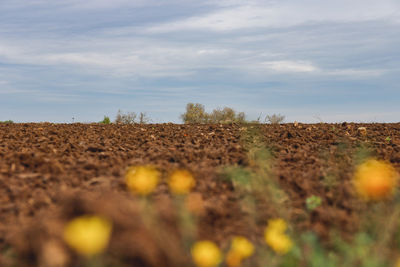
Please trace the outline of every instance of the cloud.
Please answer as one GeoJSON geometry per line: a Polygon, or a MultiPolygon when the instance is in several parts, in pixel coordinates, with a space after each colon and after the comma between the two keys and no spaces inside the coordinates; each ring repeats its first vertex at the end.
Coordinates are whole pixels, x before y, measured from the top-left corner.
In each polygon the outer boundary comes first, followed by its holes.
{"type": "Polygon", "coordinates": [[[286,73],[287,72],[314,72],[318,70],[312,63],[308,62],[285,61],[284,61],[272,61],[268,62],[264,62],[260,64],[268,69],[274,70],[274,71],[286,73]]]}
{"type": "Polygon", "coordinates": [[[6,45],[0,45],[0,59],[11,64],[23,64],[64,67],[68,66],[77,66],[89,72],[101,74],[105,72],[112,75],[133,76],[147,76],[152,77],[156,76],[187,75],[192,72],[189,70],[185,70],[177,64],[182,62],[182,56],[184,52],[194,60],[198,57],[202,57],[200,52],[197,56],[196,50],[190,48],[168,47],[162,47],[155,45],[150,41],[130,40],[131,46],[128,48],[121,44],[119,40],[114,41],[96,37],[84,41],[68,42],[69,48],[58,47],[55,52],[52,48],[54,44],[51,40],[40,40],[32,41],[31,45],[28,47],[21,43],[17,42],[6,45]],[[98,47],[91,47],[90,43],[101,43],[102,45],[98,47]],[[68,52],[64,50],[75,50],[77,52],[68,52]]]}
{"type": "Polygon", "coordinates": [[[220,31],[228,31],[252,28],[269,28],[290,27],[306,23],[337,22],[354,22],[376,20],[382,19],[396,22],[399,20],[395,14],[399,12],[400,4],[394,1],[390,1],[354,0],[350,2],[343,0],[332,2],[323,2],[315,0],[305,0],[301,1],[292,1],[268,2],[265,5],[261,0],[251,4],[243,4],[238,6],[223,8],[205,15],[196,16],[172,22],[163,23],[148,28],[144,32],[154,33],[158,33],[178,31],[203,30],[220,31]]]}
{"type": "Polygon", "coordinates": [[[194,76],[206,69],[220,69],[253,75],[263,76],[267,72],[274,74],[296,73],[351,77],[381,76],[385,71],[381,69],[343,68],[327,69],[317,66],[314,62],[294,59],[288,54],[276,54],[231,47],[222,47],[197,44],[186,46],[165,41],[157,43],[152,39],[142,38],[119,39],[110,39],[102,37],[91,37],[75,41],[65,41],[69,49],[59,48],[54,51],[53,47],[57,45],[50,40],[32,40],[29,47],[22,45],[18,42],[6,45],[0,43],[0,59],[11,64],[22,64],[65,67],[75,66],[88,73],[97,74],[106,74],[118,77],[182,77],[194,76]],[[91,47],[92,43],[101,45],[91,47]]]}
{"type": "Polygon", "coordinates": [[[6,83],[6,86],[3,86],[1,83],[0,86],[0,95],[4,95],[19,94],[30,94],[35,93],[31,90],[23,89],[18,89],[11,86],[8,86],[6,83]]]}

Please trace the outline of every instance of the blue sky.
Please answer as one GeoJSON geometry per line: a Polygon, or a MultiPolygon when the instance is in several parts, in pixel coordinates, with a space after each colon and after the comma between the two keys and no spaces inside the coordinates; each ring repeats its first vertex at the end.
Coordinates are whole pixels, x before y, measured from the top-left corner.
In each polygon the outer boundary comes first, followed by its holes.
{"type": "Polygon", "coordinates": [[[286,114],[286,121],[319,122],[340,122],[344,121],[367,122],[400,122],[400,0],[341,0],[331,1],[309,0],[246,0],[206,0],[202,1],[182,0],[0,0],[0,120],[67,122],[75,121],[86,122],[100,121],[106,114],[113,119],[119,109],[126,112],[146,112],[154,122],[180,122],[179,117],[188,102],[203,103],[208,111],[218,107],[229,106],[246,113],[250,119],[275,113],[286,114]]]}

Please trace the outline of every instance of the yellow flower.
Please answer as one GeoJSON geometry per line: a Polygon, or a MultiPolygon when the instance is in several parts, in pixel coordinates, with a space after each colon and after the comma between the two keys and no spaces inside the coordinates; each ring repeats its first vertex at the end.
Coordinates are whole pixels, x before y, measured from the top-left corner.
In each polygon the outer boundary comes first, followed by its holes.
{"type": "Polygon", "coordinates": [[[391,195],[394,191],[398,178],[398,174],[394,168],[390,164],[384,161],[374,160],[376,159],[370,159],[357,167],[355,172],[354,179],[354,185],[359,195],[363,198],[367,200],[378,200],[383,199],[391,195]]]}
{"type": "Polygon", "coordinates": [[[275,231],[278,232],[282,233],[286,231],[287,227],[287,226],[286,222],[282,219],[280,218],[276,218],[278,219],[270,219],[268,222],[267,230],[275,231]]]}
{"type": "Polygon", "coordinates": [[[110,238],[112,227],[112,223],[108,220],[104,218],[97,216],[85,215],[76,218],[69,222],[64,229],[64,234],[63,236],[66,243],[78,253],[89,257],[93,255],[98,254],[105,250],[108,244],[110,238]]]}
{"type": "Polygon", "coordinates": [[[134,166],[129,168],[127,172],[125,177],[127,186],[132,192],[137,193],[142,195],[146,195],[152,192],[156,187],[158,183],[160,176],[160,172],[155,168],[151,166],[134,166]]]}
{"type": "Polygon", "coordinates": [[[398,258],[396,262],[396,263],[395,267],[400,267],[400,258],[398,258]]]}
{"type": "Polygon", "coordinates": [[[241,262],[246,258],[250,257],[254,252],[254,246],[247,238],[239,236],[238,236],[233,239],[230,250],[227,254],[226,258],[226,262],[229,267],[235,267],[240,266],[241,262]]]}
{"type": "Polygon", "coordinates": [[[191,250],[192,257],[195,264],[199,267],[211,267],[216,266],[220,263],[222,259],[222,255],[221,251],[216,244],[211,241],[210,241],[204,240],[206,241],[199,241],[194,244],[191,250]]]}
{"type": "Polygon", "coordinates": [[[175,194],[185,194],[189,193],[191,189],[195,186],[195,181],[191,173],[185,170],[175,170],[170,176],[168,181],[170,190],[175,194]]]}
{"type": "Polygon", "coordinates": [[[234,237],[234,238],[231,245],[231,251],[233,251],[242,257],[243,259],[246,258],[250,257],[254,252],[254,246],[247,238],[240,236],[236,236],[238,237],[234,237]]]}
{"type": "Polygon", "coordinates": [[[283,233],[276,232],[272,231],[266,231],[265,234],[265,240],[266,242],[276,253],[281,254],[285,254],[290,251],[291,247],[292,249],[293,244],[291,240],[288,236],[283,233]]]}
{"type": "Polygon", "coordinates": [[[293,243],[291,239],[284,233],[287,227],[287,226],[286,222],[282,219],[272,219],[274,220],[269,220],[268,226],[266,227],[264,235],[266,243],[277,253],[280,254],[285,254],[290,251],[293,245],[293,243]]]}

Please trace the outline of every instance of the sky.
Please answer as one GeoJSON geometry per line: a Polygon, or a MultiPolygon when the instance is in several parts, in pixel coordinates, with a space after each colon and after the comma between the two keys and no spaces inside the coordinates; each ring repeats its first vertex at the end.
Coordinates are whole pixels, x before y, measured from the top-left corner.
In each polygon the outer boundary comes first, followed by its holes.
{"type": "Polygon", "coordinates": [[[0,0],[0,121],[11,120],[18,122],[99,122],[105,114],[113,120],[118,112],[146,112],[154,123],[169,122],[180,123],[180,116],[189,102],[205,104],[206,111],[227,106],[246,113],[249,120],[274,114],[286,115],[286,122],[400,122],[400,0],[341,0],[331,1],[309,0],[196,0],[4,0],[0,0]]]}

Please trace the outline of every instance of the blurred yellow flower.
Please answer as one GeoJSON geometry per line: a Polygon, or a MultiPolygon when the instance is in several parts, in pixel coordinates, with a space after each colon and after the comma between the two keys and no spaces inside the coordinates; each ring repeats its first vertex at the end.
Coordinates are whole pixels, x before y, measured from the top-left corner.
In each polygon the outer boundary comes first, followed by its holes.
{"type": "Polygon", "coordinates": [[[64,229],[64,234],[63,236],[66,243],[78,253],[88,257],[103,252],[107,246],[109,241],[112,229],[112,223],[108,220],[102,217],[90,215],[85,215],[76,218],[72,220],[68,223],[64,229]]]}
{"type": "Polygon", "coordinates": [[[279,218],[275,219],[272,219],[268,220],[268,223],[267,230],[274,231],[282,233],[286,231],[287,227],[287,223],[283,219],[279,218]]]}
{"type": "Polygon", "coordinates": [[[400,267],[400,258],[398,258],[396,262],[396,263],[395,267],[400,267]]]}
{"type": "Polygon", "coordinates": [[[233,267],[240,266],[241,262],[246,258],[250,257],[254,252],[254,246],[247,238],[239,236],[238,236],[233,239],[230,250],[227,254],[226,258],[226,262],[229,267],[233,267]]]}
{"type": "Polygon", "coordinates": [[[233,251],[241,256],[243,259],[246,258],[250,257],[254,252],[254,246],[247,238],[240,236],[235,236],[233,240],[231,245],[231,249],[229,250],[233,251]]]}
{"type": "Polygon", "coordinates": [[[192,257],[195,264],[199,267],[211,267],[216,266],[221,262],[222,258],[222,253],[218,246],[214,243],[211,241],[206,240],[204,241],[199,241],[194,244],[191,250],[192,257]]]}
{"type": "Polygon", "coordinates": [[[293,243],[291,239],[284,233],[287,228],[287,226],[286,222],[282,219],[271,219],[273,220],[269,220],[268,225],[265,230],[264,236],[266,242],[276,253],[281,254],[285,254],[290,251],[293,245],[293,243]]]}
{"type": "Polygon", "coordinates": [[[363,198],[367,200],[378,200],[383,199],[393,194],[399,176],[395,169],[388,162],[372,159],[371,159],[357,166],[353,180],[356,189],[359,195],[363,198]]]}
{"type": "Polygon", "coordinates": [[[130,167],[127,171],[125,178],[127,186],[132,192],[143,195],[146,195],[152,192],[156,187],[159,181],[160,173],[155,167],[146,165],[148,166],[136,166],[130,167]]]}
{"type": "Polygon", "coordinates": [[[285,254],[290,251],[293,245],[293,243],[289,237],[283,233],[276,232],[272,231],[266,231],[265,234],[265,240],[266,242],[276,253],[281,254],[285,254]]]}
{"type": "Polygon", "coordinates": [[[175,194],[185,194],[189,193],[191,189],[195,186],[195,181],[192,175],[189,171],[183,170],[176,170],[170,175],[168,183],[169,185],[170,190],[175,194]]]}

